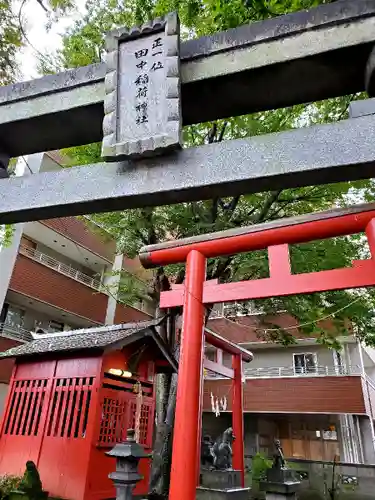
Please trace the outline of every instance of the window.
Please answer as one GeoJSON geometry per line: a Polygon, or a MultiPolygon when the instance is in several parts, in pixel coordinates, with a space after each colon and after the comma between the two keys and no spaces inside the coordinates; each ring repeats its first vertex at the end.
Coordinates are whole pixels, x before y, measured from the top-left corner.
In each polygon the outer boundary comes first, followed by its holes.
{"type": "Polygon", "coordinates": [[[263,311],[259,308],[255,308],[254,301],[251,300],[249,301],[226,303],[223,304],[223,316],[242,316],[262,314],[263,311]]]}
{"type": "Polygon", "coordinates": [[[339,351],[333,351],[333,357],[335,369],[336,374],[344,374],[345,372],[345,362],[342,355],[339,351]]]}
{"type": "Polygon", "coordinates": [[[294,370],[295,374],[299,374],[316,373],[317,371],[317,357],[315,353],[301,353],[297,354],[293,354],[293,358],[294,370]]]}
{"type": "Polygon", "coordinates": [[[232,317],[254,315],[259,315],[263,314],[263,310],[259,307],[255,307],[254,301],[250,300],[251,301],[231,302],[223,303],[219,304],[215,304],[213,309],[211,313],[211,317],[232,317]]]}
{"type": "Polygon", "coordinates": [[[9,305],[6,316],[5,321],[5,325],[11,327],[15,328],[19,328],[24,326],[24,321],[25,311],[19,308],[9,305]]]}
{"type": "Polygon", "coordinates": [[[52,320],[52,321],[49,322],[48,331],[52,333],[55,332],[62,332],[64,329],[64,323],[57,322],[52,320]]]}

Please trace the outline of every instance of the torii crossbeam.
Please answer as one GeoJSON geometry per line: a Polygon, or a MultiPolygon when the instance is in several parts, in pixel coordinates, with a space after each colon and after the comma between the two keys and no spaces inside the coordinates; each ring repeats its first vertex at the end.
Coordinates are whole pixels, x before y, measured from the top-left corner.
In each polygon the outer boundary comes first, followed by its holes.
{"type": "MultiPolygon", "coordinates": [[[[23,179],[9,179],[0,181],[0,223],[11,223],[205,199],[222,196],[372,177],[375,164],[375,118],[373,105],[370,100],[367,104],[353,103],[350,119],[341,122],[177,151],[155,159],[140,159],[134,163],[122,161],[110,165],[101,163],[57,172],[40,173],[23,179]]],[[[367,90],[370,96],[375,94],[374,66],[375,62],[375,3],[371,0],[343,1],[253,24],[181,44],[181,117],[184,124],[196,123],[328,98],[367,90]]],[[[102,139],[103,104],[105,97],[106,64],[102,63],[27,82],[0,88],[0,179],[10,157],[95,142],[102,139]]]]}

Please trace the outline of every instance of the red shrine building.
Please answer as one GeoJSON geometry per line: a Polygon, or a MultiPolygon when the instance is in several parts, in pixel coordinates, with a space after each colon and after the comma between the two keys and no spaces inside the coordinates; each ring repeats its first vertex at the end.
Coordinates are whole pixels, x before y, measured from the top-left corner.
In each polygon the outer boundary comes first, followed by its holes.
{"type": "MultiPolygon", "coordinates": [[[[34,332],[40,328],[48,332],[55,332],[152,319],[152,311],[146,302],[129,305],[117,304],[118,277],[110,275],[112,270],[128,273],[138,279],[144,279],[145,275],[137,260],[133,261],[117,253],[115,241],[99,227],[83,217],[67,217],[16,225],[11,246],[0,248],[0,351],[4,351],[12,347],[31,340],[30,331],[34,332]]],[[[62,169],[63,158],[56,152],[36,154],[26,157],[27,166],[20,160],[18,167],[27,175],[29,170],[42,172],[62,169]]],[[[0,413],[2,412],[4,400],[12,371],[13,361],[9,359],[0,362],[0,413]]]]}
{"type": "MultiPolygon", "coordinates": [[[[107,475],[115,470],[115,459],[105,455],[116,443],[125,440],[127,428],[135,428],[137,441],[143,445],[148,453],[152,451],[155,407],[155,391],[154,378],[157,373],[177,372],[177,365],[169,349],[156,331],[157,321],[149,321],[129,324],[36,335],[34,340],[2,353],[1,358],[16,358],[5,405],[0,431],[0,475],[8,474],[21,475],[28,459],[34,461],[38,468],[45,488],[51,496],[73,500],[99,500],[116,497],[113,484],[107,475]]],[[[143,478],[134,491],[134,495],[145,495],[148,491],[150,459],[142,459],[139,469],[143,478]]]]}

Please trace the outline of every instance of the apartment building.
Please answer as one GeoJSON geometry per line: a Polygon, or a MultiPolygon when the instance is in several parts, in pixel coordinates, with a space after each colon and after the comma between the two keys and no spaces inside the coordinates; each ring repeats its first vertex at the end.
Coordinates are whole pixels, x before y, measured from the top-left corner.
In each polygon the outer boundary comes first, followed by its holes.
{"type": "MultiPolygon", "coordinates": [[[[342,462],[375,464],[375,443],[374,422],[375,400],[375,350],[361,345],[352,334],[340,339],[343,347],[339,353],[317,344],[315,338],[308,338],[299,332],[297,321],[285,312],[271,318],[273,323],[296,333],[296,343],[287,347],[263,341],[259,337],[259,332],[268,327],[267,318],[257,313],[229,318],[225,317],[224,305],[208,323],[208,328],[253,351],[254,360],[243,368],[243,393],[244,405],[245,449],[248,456],[259,452],[270,456],[273,451],[273,438],[280,438],[286,457],[303,459],[332,461],[337,454],[342,462]]],[[[216,436],[231,424],[231,381],[216,377],[211,373],[205,373],[203,426],[204,432],[216,436]]],[[[205,353],[207,357],[230,366],[231,358],[213,348],[205,353]]]]}
{"type": "MultiPolygon", "coordinates": [[[[112,270],[126,270],[133,274],[138,272],[138,263],[127,259],[122,255],[117,255],[115,242],[98,231],[92,231],[82,218],[68,217],[15,225],[11,246],[0,248],[0,347],[2,351],[30,339],[30,331],[44,330],[49,332],[144,320],[150,317],[150,309],[146,303],[129,306],[120,304],[116,301],[119,277],[113,275],[112,270]]],[[[41,153],[20,160],[17,165],[18,175],[32,175],[32,172],[44,172],[62,168],[62,159],[58,153],[41,153]]],[[[0,364],[0,412],[11,373],[13,362],[4,359],[0,364]]]]}

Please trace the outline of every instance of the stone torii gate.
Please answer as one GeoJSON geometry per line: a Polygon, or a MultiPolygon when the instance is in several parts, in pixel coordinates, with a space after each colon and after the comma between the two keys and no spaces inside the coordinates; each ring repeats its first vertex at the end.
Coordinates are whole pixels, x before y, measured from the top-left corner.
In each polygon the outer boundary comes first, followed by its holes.
{"type": "MultiPolygon", "coordinates": [[[[349,119],[335,123],[181,150],[181,122],[185,125],[350,94],[367,90],[369,97],[375,95],[375,6],[372,0],[342,0],[317,8],[253,24],[180,44],[178,20],[174,14],[136,28],[116,30],[108,36],[106,62],[0,89],[0,223],[15,223],[58,217],[206,199],[214,197],[372,177],[375,163],[375,99],[352,103],[349,119]],[[10,157],[94,142],[102,140],[105,163],[18,178],[7,178],[6,167],[10,157]]],[[[173,459],[171,500],[192,500],[195,494],[196,470],[190,466],[187,474],[183,467],[184,457],[179,452],[173,459]],[[177,473],[184,476],[184,487],[179,490],[177,473]]],[[[199,306],[207,299],[203,284],[205,256],[194,248],[187,259],[193,281],[185,284],[185,290],[193,289],[199,306]]],[[[188,366],[191,353],[191,334],[184,323],[180,367],[188,366]]],[[[194,357],[203,330],[193,322],[194,357]]],[[[177,408],[177,420],[190,398],[186,397],[177,408]]],[[[167,300],[180,304],[181,296],[170,295],[167,300]]],[[[181,434],[177,430],[175,439],[181,443],[181,434]]],[[[198,390],[187,386],[187,393],[198,390]]]]}

